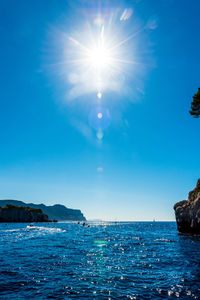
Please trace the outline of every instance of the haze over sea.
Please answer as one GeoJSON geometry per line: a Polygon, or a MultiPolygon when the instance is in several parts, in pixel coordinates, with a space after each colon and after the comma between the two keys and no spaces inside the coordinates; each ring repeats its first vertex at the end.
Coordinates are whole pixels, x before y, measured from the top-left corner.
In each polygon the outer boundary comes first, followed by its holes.
{"type": "Polygon", "coordinates": [[[175,222],[115,222],[97,224],[93,223],[89,228],[75,223],[56,223],[36,224],[32,228],[23,223],[0,224],[0,299],[130,299],[161,299],[165,298],[200,299],[199,264],[200,238],[178,235],[175,222]]]}

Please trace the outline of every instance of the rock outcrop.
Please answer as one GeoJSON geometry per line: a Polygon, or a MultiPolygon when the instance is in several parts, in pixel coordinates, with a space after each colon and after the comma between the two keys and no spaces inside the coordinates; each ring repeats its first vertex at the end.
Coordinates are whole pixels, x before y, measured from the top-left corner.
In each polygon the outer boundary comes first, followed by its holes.
{"type": "Polygon", "coordinates": [[[184,200],[175,204],[174,207],[177,224],[178,229],[180,233],[196,234],[200,234],[200,178],[197,182],[196,188],[190,192],[189,191],[188,200],[184,200]]]}
{"type": "Polygon", "coordinates": [[[41,209],[44,214],[48,215],[48,216],[50,220],[67,221],[86,221],[86,219],[80,210],[76,209],[70,209],[66,207],[63,205],[58,204],[51,206],[47,206],[43,204],[26,203],[18,200],[13,200],[9,199],[7,200],[0,200],[0,206],[4,207],[8,204],[26,207],[28,206],[29,207],[37,209],[41,209]]]}
{"type": "Polygon", "coordinates": [[[7,204],[7,206],[5,207],[0,207],[0,222],[7,222],[5,223],[12,222],[49,222],[48,216],[44,214],[43,213],[41,209],[35,209],[28,207],[21,207],[14,205],[7,204]]]}

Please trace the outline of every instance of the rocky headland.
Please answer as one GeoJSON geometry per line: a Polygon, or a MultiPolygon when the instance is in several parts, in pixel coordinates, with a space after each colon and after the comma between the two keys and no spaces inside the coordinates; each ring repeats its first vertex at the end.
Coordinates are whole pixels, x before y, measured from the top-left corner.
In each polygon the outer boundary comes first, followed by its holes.
{"type": "Polygon", "coordinates": [[[175,213],[178,230],[180,233],[191,234],[200,234],[200,179],[199,179],[195,188],[190,193],[189,191],[188,200],[184,200],[177,203],[174,206],[175,213]]]}
{"type": "Polygon", "coordinates": [[[41,209],[36,209],[28,207],[21,207],[14,205],[7,204],[5,207],[0,207],[0,222],[7,222],[5,223],[12,222],[49,222],[48,216],[43,213],[41,209]]]}
{"type": "Polygon", "coordinates": [[[86,221],[86,219],[80,210],[76,209],[71,209],[64,206],[65,205],[56,204],[52,206],[47,206],[43,204],[26,203],[22,201],[18,200],[7,199],[5,200],[0,200],[0,207],[4,207],[8,204],[11,205],[15,205],[21,207],[29,207],[34,209],[38,209],[42,210],[43,213],[47,215],[50,220],[67,221],[86,221]]]}

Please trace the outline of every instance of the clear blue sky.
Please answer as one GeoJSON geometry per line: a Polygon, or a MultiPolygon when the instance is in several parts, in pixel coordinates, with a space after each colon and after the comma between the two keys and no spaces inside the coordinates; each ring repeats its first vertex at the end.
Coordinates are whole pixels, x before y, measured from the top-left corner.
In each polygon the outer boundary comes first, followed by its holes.
{"type": "Polygon", "coordinates": [[[0,199],[19,199],[23,201],[50,204],[60,203],[72,208],[80,208],[88,219],[119,220],[174,220],[173,206],[175,202],[185,199],[200,175],[200,120],[192,118],[188,113],[192,96],[200,85],[200,0],[176,0],[98,1],[34,0],[2,0],[0,4],[0,72],[1,76],[0,95],[0,199]],[[121,63],[119,76],[113,80],[108,76],[102,98],[98,99],[92,85],[83,68],[70,62],[80,54],[69,38],[80,39],[88,45],[90,33],[94,34],[102,24],[109,29],[110,40],[117,42],[132,36],[119,50],[118,58],[134,60],[135,64],[121,63]],[[99,109],[103,114],[102,120],[94,119],[99,109]],[[94,21],[101,13],[101,25],[94,21]],[[99,139],[97,136],[99,127],[101,127],[99,139]],[[70,96],[76,89],[74,97],[70,96]]]}

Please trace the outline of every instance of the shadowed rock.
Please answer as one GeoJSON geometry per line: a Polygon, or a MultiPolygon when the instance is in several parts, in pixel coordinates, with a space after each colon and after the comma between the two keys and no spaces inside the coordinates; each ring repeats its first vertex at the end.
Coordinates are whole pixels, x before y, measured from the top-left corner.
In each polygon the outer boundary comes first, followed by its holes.
{"type": "Polygon", "coordinates": [[[174,205],[175,214],[177,223],[177,225],[179,232],[184,233],[196,234],[200,234],[200,178],[197,182],[196,188],[190,192],[189,191],[188,200],[184,200],[179,202],[174,205]]]}
{"type": "Polygon", "coordinates": [[[21,207],[7,204],[7,206],[5,207],[0,207],[0,222],[45,222],[49,222],[48,216],[44,214],[43,213],[41,209],[35,209],[28,207],[21,207]]]}

